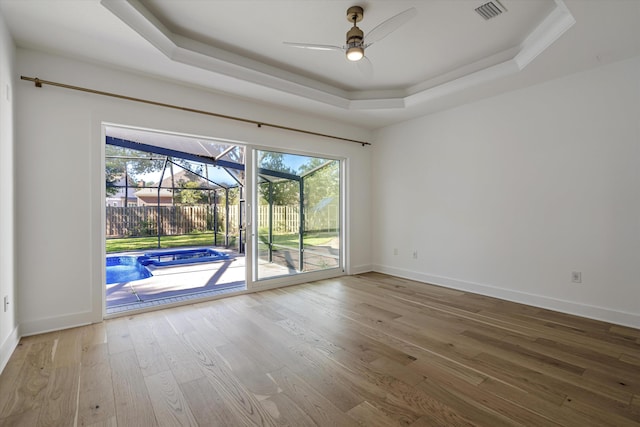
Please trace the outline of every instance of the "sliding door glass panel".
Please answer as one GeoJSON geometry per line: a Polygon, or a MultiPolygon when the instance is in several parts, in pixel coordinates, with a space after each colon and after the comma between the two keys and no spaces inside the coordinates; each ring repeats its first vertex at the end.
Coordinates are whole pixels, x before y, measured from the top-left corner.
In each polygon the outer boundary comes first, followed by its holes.
{"type": "Polygon", "coordinates": [[[341,213],[341,165],[339,160],[258,150],[256,158],[257,215],[256,228],[256,280],[316,271],[341,268],[341,213]]]}

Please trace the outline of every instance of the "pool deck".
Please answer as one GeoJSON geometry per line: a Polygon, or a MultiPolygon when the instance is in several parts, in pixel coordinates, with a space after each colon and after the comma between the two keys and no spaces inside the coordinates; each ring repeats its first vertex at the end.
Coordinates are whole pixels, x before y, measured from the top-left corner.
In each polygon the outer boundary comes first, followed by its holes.
{"type": "MultiPolygon", "coordinates": [[[[106,297],[107,315],[132,309],[144,308],[146,306],[180,301],[206,296],[210,294],[214,295],[223,291],[240,290],[245,289],[245,257],[230,250],[215,248],[218,252],[224,252],[231,257],[227,260],[163,267],[146,266],[154,276],[145,279],[106,285],[106,297]]],[[[142,255],[144,251],[137,252],[115,253],[107,254],[112,257],[121,255],[134,256],[142,255]]]]}
{"type": "MultiPolygon", "coordinates": [[[[106,285],[106,311],[107,315],[120,313],[159,305],[215,296],[217,295],[246,289],[245,268],[245,256],[234,251],[222,248],[210,248],[228,254],[230,259],[220,261],[197,263],[162,267],[146,266],[153,276],[145,279],[106,285]]],[[[286,275],[290,269],[274,264],[264,266],[273,276],[286,275]]],[[[146,251],[133,251],[131,252],[109,253],[108,256],[140,256],[146,251]]]]}
{"type": "MultiPolygon", "coordinates": [[[[216,296],[221,294],[246,290],[246,269],[245,256],[229,249],[205,246],[178,248],[182,249],[211,249],[229,255],[229,259],[225,260],[159,267],[151,265],[145,266],[154,276],[144,279],[106,285],[106,314],[110,315],[164,304],[179,303],[185,301],[216,296]]],[[[288,275],[294,273],[298,264],[299,251],[285,249],[274,252],[274,262],[270,263],[265,260],[265,254],[261,254],[258,271],[261,279],[288,275]]],[[[337,249],[328,246],[317,250],[305,252],[305,268],[311,271],[339,264],[338,257],[333,254],[337,249]]],[[[108,256],[139,256],[150,250],[108,253],[108,256]]]]}

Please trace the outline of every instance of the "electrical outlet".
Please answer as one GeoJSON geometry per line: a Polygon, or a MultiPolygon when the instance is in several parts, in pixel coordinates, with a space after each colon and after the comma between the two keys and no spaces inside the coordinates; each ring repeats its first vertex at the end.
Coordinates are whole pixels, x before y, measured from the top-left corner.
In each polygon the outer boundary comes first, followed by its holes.
{"type": "Polygon", "coordinates": [[[398,255],[398,248],[394,248],[393,251],[393,255],[396,256],[398,255]]]}
{"type": "Polygon", "coordinates": [[[574,283],[582,283],[581,272],[577,271],[573,271],[571,274],[571,281],[574,283]]]}
{"type": "Polygon", "coordinates": [[[4,296],[3,303],[4,312],[8,312],[9,298],[8,296],[4,296]]]}
{"type": "Polygon", "coordinates": [[[414,250],[412,255],[413,259],[418,259],[418,251],[416,250],[414,250]]]}

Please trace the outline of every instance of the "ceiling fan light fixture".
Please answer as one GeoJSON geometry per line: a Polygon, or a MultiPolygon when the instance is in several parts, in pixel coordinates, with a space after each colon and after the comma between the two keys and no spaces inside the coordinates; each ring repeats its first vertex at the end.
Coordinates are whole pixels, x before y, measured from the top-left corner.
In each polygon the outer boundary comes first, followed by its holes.
{"type": "Polygon", "coordinates": [[[348,60],[353,61],[358,61],[362,59],[364,55],[364,48],[363,44],[364,34],[362,30],[355,25],[356,21],[356,18],[354,18],[354,26],[347,32],[346,37],[347,38],[346,53],[348,60]]]}
{"type": "Polygon", "coordinates": [[[362,47],[358,46],[352,46],[347,49],[346,54],[347,55],[347,59],[354,62],[361,60],[364,56],[364,50],[362,47]]]}

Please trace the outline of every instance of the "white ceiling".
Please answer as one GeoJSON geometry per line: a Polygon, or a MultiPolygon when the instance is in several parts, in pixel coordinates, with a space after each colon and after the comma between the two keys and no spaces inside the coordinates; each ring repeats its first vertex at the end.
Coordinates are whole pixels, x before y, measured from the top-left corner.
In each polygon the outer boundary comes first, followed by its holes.
{"type": "Polygon", "coordinates": [[[441,109],[640,54],[640,0],[500,0],[508,11],[486,22],[473,10],[488,0],[425,0],[421,1],[347,0],[55,0],[0,0],[0,9],[18,46],[35,49],[124,68],[311,113],[370,128],[375,128],[441,109]],[[283,41],[343,46],[350,24],[346,18],[346,9],[354,4],[364,7],[364,18],[358,25],[366,34],[381,22],[409,8],[417,8],[417,16],[365,51],[373,67],[373,76],[366,76],[340,52],[297,49],[284,45],[283,41]]]}

